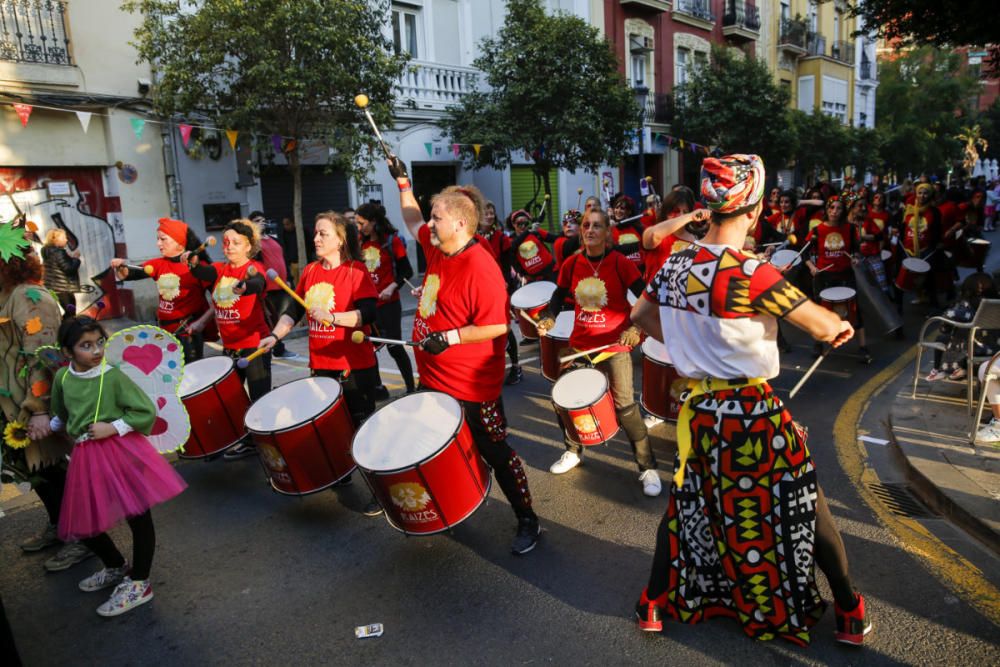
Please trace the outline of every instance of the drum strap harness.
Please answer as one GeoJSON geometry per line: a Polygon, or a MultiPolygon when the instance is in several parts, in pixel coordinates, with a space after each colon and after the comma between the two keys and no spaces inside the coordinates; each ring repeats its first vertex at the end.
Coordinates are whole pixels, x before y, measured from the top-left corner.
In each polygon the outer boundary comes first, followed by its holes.
{"type": "Polygon", "coordinates": [[[684,481],[686,462],[690,455],[692,447],[690,424],[693,417],[692,400],[700,396],[717,391],[737,389],[760,385],[766,383],[766,378],[752,378],[722,379],[709,377],[701,379],[688,379],[688,387],[689,393],[684,401],[678,416],[677,431],[678,458],[679,462],[677,471],[674,476],[674,483],[679,490],[682,486],[684,481]]]}

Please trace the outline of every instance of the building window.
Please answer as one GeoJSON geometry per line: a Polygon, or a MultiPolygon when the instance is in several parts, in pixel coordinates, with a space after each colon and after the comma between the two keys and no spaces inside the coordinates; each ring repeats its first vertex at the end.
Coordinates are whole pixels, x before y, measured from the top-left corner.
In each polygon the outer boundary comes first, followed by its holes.
{"type": "Polygon", "coordinates": [[[646,58],[645,53],[641,54],[633,54],[631,58],[632,68],[632,86],[637,87],[644,86],[646,58]]]}
{"type": "Polygon", "coordinates": [[[419,15],[418,10],[398,7],[392,7],[392,23],[394,51],[397,55],[405,53],[414,58],[419,58],[418,35],[418,27],[419,15]]]}
{"type": "Polygon", "coordinates": [[[809,30],[814,33],[818,33],[818,8],[815,0],[809,0],[808,7],[808,14],[809,30]]]}
{"type": "Polygon", "coordinates": [[[833,41],[840,41],[841,25],[841,17],[840,13],[835,11],[834,16],[833,41]]]}
{"type": "Polygon", "coordinates": [[[700,72],[708,66],[708,53],[703,51],[695,51],[693,55],[693,68],[694,72],[700,72]]]}
{"type": "Polygon", "coordinates": [[[686,84],[688,80],[688,68],[691,62],[691,53],[689,49],[681,47],[677,49],[675,63],[675,86],[682,86],[686,84]]]}
{"type": "Polygon", "coordinates": [[[790,13],[790,0],[782,0],[780,6],[780,15],[781,23],[783,24],[791,18],[790,13]]]}
{"type": "Polygon", "coordinates": [[[824,101],[822,103],[822,112],[830,116],[837,118],[841,123],[846,124],[847,120],[847,108],[846,104],[835,102],[824,101]]]}

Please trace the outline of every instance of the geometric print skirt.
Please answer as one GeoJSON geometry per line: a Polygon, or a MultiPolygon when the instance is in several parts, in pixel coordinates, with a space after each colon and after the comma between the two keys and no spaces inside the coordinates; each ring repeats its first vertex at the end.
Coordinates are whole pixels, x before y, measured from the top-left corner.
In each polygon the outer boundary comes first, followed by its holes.
{"type": "Polygon", "coordinates": [[[690,624],[718,616],[737,618],[748,636],[761,640],[781,638],[803,646],[810,642],[809,629],[822,616],[825,606],[816,587],[814,553],[817,487],[815,470],[806,445],[806,436],[766,383],[754,386],[717,390],[690,399],[694,415],[690,423],[692,450],[688,459],[682,489],[674,489],[667,508],[669,578],[666,611],[676,620],[690,624]]]}

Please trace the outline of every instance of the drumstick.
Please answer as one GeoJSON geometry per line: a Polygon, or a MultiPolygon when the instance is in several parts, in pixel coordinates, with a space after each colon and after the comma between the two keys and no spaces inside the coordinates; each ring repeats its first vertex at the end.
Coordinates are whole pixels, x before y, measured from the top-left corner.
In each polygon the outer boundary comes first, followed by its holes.
{"type": "Polygon", "coordinates": [[[550,195],[546,193],[543,199],[543,203],[540,210],[538,214],[535,218],[536,221],[540,221],[544,217],[545,211],[550,199],[550,195]]]}
{"type": "Polygon", "coordinates": [[[638,220],[643,217],[644,214],[639,214],[619,221],[614,224],[619,225],[636,220],[638,220]]]}
{"type": "Polygon", "coordinates": [[[827,347],[822,353],[813,363],[811,366],[789,393],[789,398],[793,398],[797,394],[799,390],[828,355],[832,351],[833,347],[827,347]]]}
{"type": "Polygon", "coordinates": [[[237,366],[242,369],[246,369],[251,362],[269,351],[269,349],[261,347],[256,350],[248,356],[240,358],[237,362],[237,366]]]}
{"type": "Polygon", "coordinates": [[[579,188],[577,189],[578,195],[578,200],[576,210],[578,211],[580,208],[582,198],[583,188],[579,188]]]}
{"type": "Polygon", "coordinates": [[[420,345],[418,342],[370,336],[361,331],[354,331],[351,336],[352,342],[358,344],[368,341],[378,343],[403,345],[416,347],[420,345]]]}
{"type": "Polygon", "coordinates": [[[194,250],[190,252],[191,256],[197,255],[206,249],[206,247],[214,247],[217,243],[217,239],[213,236],[208,236],[205,241],[194,250]]]}
{"type": "Polygon", "coordinates": [[[655,197],[657,194],[656,190],[653,184],[653,178],[650,176],[646,176],[645,179],[650,190],[655,197]]]}
{"type": "Polygon", "coordinates": [[[405,283],[413,290],[417,290],[420,289],[407,279],[404,278],[405,283]]]}
{"type": "Polygon", "coordinates": [[[384,140],[373,118],[367,108],[369,104],[369,99],[367,95],[363,94],[358,94],[354,99],[355,104],[362,110],[373,130],[387,158],[391,160],[393,156],[387,144],[384,140]]]}
{"type": "Polygon", "coordinates": [[[616,343],[611,343],[584,351],[560,357],[560,363],[563,364],[588,355],[604,350],[618,344],[616,343]]]}
{"type": "Polygon", "coordinates": [[[291,288],[287,284],[284,280],[279,277],[276,270],[272,268],[267,270],[266,275],[268,279],[272,281],[280,287],[305,309],[308,313],[309,308],[302,297],[301,297],[291,288]]]}
{"type": "Polygon", "coordinates": [[[538,322],[524,311],[525,310],[518,309],[518,314],[536,327],[536,330],[539,326],[538,322]]]}

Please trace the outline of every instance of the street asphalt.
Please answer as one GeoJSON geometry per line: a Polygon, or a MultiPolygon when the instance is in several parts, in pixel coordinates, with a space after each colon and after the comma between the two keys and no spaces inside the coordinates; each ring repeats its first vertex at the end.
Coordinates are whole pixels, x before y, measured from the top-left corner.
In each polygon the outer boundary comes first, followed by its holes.
{"type": "MultiPolygon", "coordinates": [[[[102,619],[94,611],[106,594],[81,594],[76,583],[99,566],[93,559],[57,575],[44,573],[42,563],[51,552],[23,555],[15,544],[43,526],[44,513],[39,503],[15,502],[0,521],[0,589],[26,665],[100,664],[104,665],[383,664],[389,665],[632,664],[862,664],[1000,665],[999,628],[943,583],[882,524],[839,464],[832,428],[842,406],[868,380],[910,347],[922,314],[908,306],[909,341],[873,339],[874,365],[860,365],[854,342],[829,357],[789,408],[808,428],[819,477],[845,541],[856,587],[865,594],[874,629],[862,649],[835,644],[832,606],[814,630],[811,648],[749,640],[734,621],[716,620],[692,627],[668,622],[663,634],[640,633],[632,609],[649,574],[655,531],[668,497],[644,498],[627,442],[620,435],[608,446],[588,450],[584,465],[560,477],[547,472],[562,450],[550,403],[551,385],[537,373],[537,361],[527,361],[524,382],[504,390],[512,444],[524,460],[533,498],[545,532],[537,549],[521,558],[508,553],[515,526],[513,514],[495,485],[488,502],[451,533],[425,538],[404,537],[383,520],[360,514],[369,494],[357,474],[353,486],[298,499],[277,495],[267,487],[258,461],[179,462],[177,468],[190,486],[180,497],[154,510],[158,544],[152,577],[156,597],[151,603],[116,619],[102,619]],[[355,626],[383,623],[382,637],[355,639],[355,626]]],[[[795,351],[782,356],[782,375],[773,383],[783,398],[812,361],[811,346],[800,333],[791,333],[795,351]]],[[[652,432],[665,488],[673,459],[672,425],[661,425],[652,432]]],[[[277,362],[274,385],[305,375],[303,364],[277,362]]],[[[380,361],[395,396],[402,392],[391,359],[382,351],[380,361]]],[[[868,412],[884,409],[891,397],[875,396],[868,412]]],[[[112,533],[120,544],[128,545],[128,528],[120,527],[112,533]]],[[[996,568],[999,560],[989,555],[985,566],[996,568]]],[[[536,356],[537,348],[528,348],[521,355],[536,356]]],[[[304,351],[305,339],[290,344],[304,351]]],[[[824,597],[830,592],[819,574],[824,597]]]]}

